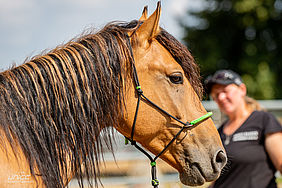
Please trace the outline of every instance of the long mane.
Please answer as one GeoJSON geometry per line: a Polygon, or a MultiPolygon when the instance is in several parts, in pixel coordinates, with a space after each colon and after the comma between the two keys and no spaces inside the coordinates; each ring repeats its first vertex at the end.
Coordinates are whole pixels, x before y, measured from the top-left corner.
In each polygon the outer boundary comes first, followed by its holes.
{"type": "MultiPolygon", "coordinates": [[[[83,188],[83,183],[82,179],[86,176],[90,185],[94,176],[95,186],[100,173],[98,165],[102,158],[102,141],[112,150],[113,125],[123,116],[122,106],[124,101],[123,85],[126,80],[126,75],[131,74],[131,66],[133,62],[131,45],[127,32],[136,30],[140,23],[136,20],[129,23],[113,23],[109,24],[96,34],[87,34],[51,51],[45,55],[38,56],[18,67],[0,73],[0,129],[4,132],[16,154],[17,143],[21,147],[30,165],[30,169],[33,176],[41,176],[47,187],[63,187],[66,175],[71,171],[75,172],[83,188]]],[[[199,96],[201,96],[201,86],[198,69],[189,51],[163,29],[156,39],[168,50],[183,68],[190,82],[199,96]]]]}

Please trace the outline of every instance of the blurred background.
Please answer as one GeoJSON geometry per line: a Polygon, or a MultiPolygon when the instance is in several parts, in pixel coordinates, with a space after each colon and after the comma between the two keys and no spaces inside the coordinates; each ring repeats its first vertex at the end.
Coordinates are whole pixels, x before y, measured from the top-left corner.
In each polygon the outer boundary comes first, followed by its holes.
{"type": "Polygon", "coordinates": [[[243,79],[247,86],[249,95],[257,99],[282,99],[282,83],[281,85],[282,76],[282,0],[207,0],[203,2],[201,10],[189,10],[189,16],[197,20],[196,25],[191,25],[185,22],[187,16],[182,18],[182,22],[181,27],[183,27],[184,33],[182,37],[201,66],[201,74],[205,77],[219,69],[232,69],[242,75],[243,79]]]}
{"type": "MultiPolygon", "coordinates": [[[[5,69],[14,63],[18,65],[23,63],[25,58],[33,56],[38,54],[44,50],[49,50],[54,48],[58,45],[65,43],[87,30],[91,29],[98,30],[111,21],[129,21],[139,19],[145,5],[148,5],[149,15],[156,9],[157,0],[50,0],[46,1],[40,0],[0,0],[0,68],[5,69]]],[[[185,16],[187,9],[199,9],[201,2],[196,2],[192,0],[167,0],[162,2],[162,11],[160,24],[172,34],[180,40],[183,35],[183,31],[176,20],[181,17],[185,16]]]]}
{"type": "MultiPolygon", "coordinates": [[[[282,0],[163,0],[160,25],[188,47],[200,66],[203,79],[219,69],[232,69],[242,75],[244,81],[248,88],[248,95],[258,100],[267,109],[272,112],[282,121],[282,37],[282,0]]],[[[157,1],[153,0],[50,0],[46,1],[40,0],[0,0],[0,70],[4,70],[13,66],[22,64],[28,58],[50,50],[61,44],[65,43],[89,29],[98,30],[110,21],[131,21],[140,17],[144,6],[148,5],[150,15],[155,10],[157,1]]],[[[102,181],[105,187],[124,188],[150,187],[150,165],[148,160],[140,153],[130,146],[124,146],[122,135],[116,134],[116,158],[114,159],[111,153],[105,153],[105,163],[103,164],[102,181]]],[[[179,181],[177,172],[159,159],[158,163],[158,176],[161,183],[161,188],[173,188],[184,187],[179,181]]],[[[205,108],[215,112],[213,118],[218,126],[225,117],[218,110],[212,101],[204,101],[205,108]]],[[[78,187],[75,180],[71,182],[70,187],[78,187]]],[[[280,178],[276,181],[282,182],[280,178]]]]}

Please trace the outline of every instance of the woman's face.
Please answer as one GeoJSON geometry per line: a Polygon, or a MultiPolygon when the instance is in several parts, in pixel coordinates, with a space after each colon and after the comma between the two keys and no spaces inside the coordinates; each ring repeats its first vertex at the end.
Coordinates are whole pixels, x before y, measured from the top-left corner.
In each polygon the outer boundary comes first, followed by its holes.
{"type": "Polygon", "coordinates": [[[245,84],[242,84],[239,86],[235,84],[224,85],[216,84],[213,87],[212,85],[211,95],[213,99],[218,105],[221,111],[226,114],[229,115],[230,115],[238,110],[238,109],[243,107],[245,102],[244,99],[244,98],[246,95],[246,88],[245,84]]]}

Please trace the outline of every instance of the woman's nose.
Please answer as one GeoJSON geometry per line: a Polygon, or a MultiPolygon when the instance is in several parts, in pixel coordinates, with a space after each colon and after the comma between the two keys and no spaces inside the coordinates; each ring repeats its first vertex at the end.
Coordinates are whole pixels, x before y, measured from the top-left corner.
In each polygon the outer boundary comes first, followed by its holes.
{"type": "Polygon", "coordinates": [[[220,92],[217,97],[217,100],[220,101],[224,100],[226,97],[226,93],[222,92],[220,92]]]}

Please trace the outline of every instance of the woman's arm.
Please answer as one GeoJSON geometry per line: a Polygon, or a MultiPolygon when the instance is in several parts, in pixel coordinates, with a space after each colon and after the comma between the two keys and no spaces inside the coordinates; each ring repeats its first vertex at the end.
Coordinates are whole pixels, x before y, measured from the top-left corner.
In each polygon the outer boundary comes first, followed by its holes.
{"type": "Polygon", "coordinates": [[[266,150],[268,153],[272,162],[277,170],[279,170],[282,175],[282,132],[278,132],[276,133],[268,134],[266,135],[265,144],[266,150]]]}

